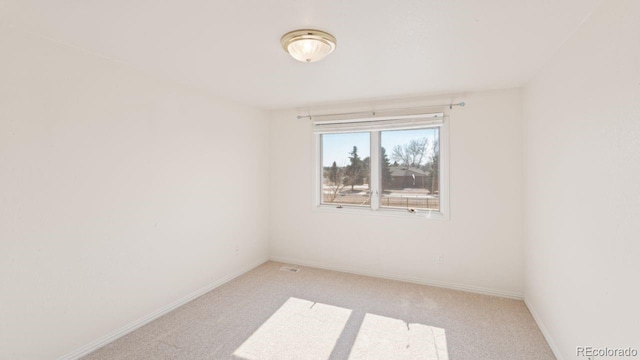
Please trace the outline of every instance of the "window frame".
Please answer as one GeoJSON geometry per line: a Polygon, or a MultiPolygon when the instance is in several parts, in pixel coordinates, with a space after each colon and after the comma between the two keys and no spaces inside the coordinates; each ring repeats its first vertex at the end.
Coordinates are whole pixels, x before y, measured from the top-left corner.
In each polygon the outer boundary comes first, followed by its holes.
{"type": "Polygon", "coordinates": [[[339,207],[332,204],[322,204],[322,197],[323,169],[322,162],[322,134],[312,133],[313,138],[312,142],[313,146],[312,156],[313,172],[313,210],[321,212],[354,214],[380,216],[442,220],[449,220],[449,125],[448,116],[444,114],[442,125],[420,127],[424,129],[439,127],[440,162],[439,179],[439,211],[415,209],[415,212],[410,212],[405,209],[382,207],[380,205],[381,194],[380,193],[381,179],[380,162],[381,132],[386,130],[363,130],[353,131],[359,133],[366,132],[370,133],[370,185],[371,189],[370,196],[370,206],[366,207],[360,206],[350,206],[346,204],[339,207]]]}

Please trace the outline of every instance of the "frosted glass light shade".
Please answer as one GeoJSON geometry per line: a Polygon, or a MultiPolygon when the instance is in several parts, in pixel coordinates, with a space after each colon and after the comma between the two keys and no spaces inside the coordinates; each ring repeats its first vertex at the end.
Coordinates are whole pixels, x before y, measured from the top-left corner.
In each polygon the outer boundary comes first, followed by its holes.
{"type": "Polygon", "coordinates": [[[332,52],[333,52],[336,46],[336,39],[328,33],[316,30],[297,30],[286,34],[282,37],[281,42],[284,49],[286,51],[295,59],[304,62],[314,62],[322,59],[332,52]]]}
{"type": "Polygon", "coordinates": [[[310,39],[302,39],[291,42],[288,46],[288,51],[291,56],[297,60],[305,62],[312,62],[320,60],[333,51],[333,48],[327,43],[320,40],[310,39]]]}

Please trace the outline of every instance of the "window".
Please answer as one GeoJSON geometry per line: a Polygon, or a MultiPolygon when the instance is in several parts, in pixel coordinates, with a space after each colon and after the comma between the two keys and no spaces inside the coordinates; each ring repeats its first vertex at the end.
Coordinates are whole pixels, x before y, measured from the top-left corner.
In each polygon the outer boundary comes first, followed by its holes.
{"type": "Polygon", "coordinates": [[[369,207],[371,194],[370,181],[370,133],[356,133],[322,134],[322,165],[323,169],[322,193],[321,204],[340,204],[369,207]]]}
{"type": "Polygon", "coordinates": [[[446,216],[447,195],[446,190],[446,155],[444,143],[446,131],[442,113],[419,116],[407,116],[382,120],[351,120],[314,123],[317,145],[317,176],[316,187],[318,195],[315,203],[322,208],[362,210],[372,210],[378,213],[398,213],[425,214],[442,217],[446,216]]]}
{"type": "Polygon", "coordinates": [[[380,174],[381,178],[381,196],[380,207],[415,209],[439,211],[439,152],[439,128],[384,131],[380,132],[381,138],[380,174]]]}

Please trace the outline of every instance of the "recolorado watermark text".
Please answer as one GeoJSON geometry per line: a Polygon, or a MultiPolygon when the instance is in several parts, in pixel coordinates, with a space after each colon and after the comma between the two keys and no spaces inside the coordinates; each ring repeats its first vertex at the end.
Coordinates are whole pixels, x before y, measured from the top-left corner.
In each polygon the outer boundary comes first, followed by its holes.
{"type": "Polygon", "coordinates": [[[603,358],[608,357],[638,357],[638,350],[634,348],[630,347],[622,348],[617,348],[603,347],[601,348],[589,346],[576,346],[576,355],[579,357],[585,357],[589,359],[603,358]]]}

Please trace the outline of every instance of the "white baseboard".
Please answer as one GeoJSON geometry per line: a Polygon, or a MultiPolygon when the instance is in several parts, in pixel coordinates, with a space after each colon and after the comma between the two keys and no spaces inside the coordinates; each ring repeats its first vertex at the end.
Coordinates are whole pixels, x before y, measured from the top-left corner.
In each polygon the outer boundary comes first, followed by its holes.
{"type": "Polygon", "coordinates": [[[519,300],[523,300],[523,294],[508,291],[492,289],[468,285],[439,281],[430,280],[415,278],[399,275],[388,274],[339,266],[336,266],[323,263],[277,256],[271,256],[269,260],[296,265],[305,266],[350,273],[388,279],[438,287],[456,290],[471,292],[481,294],[501,297],[519,300]]]}
{"type": "Polygon", "coordinates": [[[59,358],[58,360],[73,360],[78,359],[96,350],[141,327],[160,317],[185,304],[226,283],[268,261],[269,260],[265,259],[251,265],[238,272],[231,274],[205,286],[154,312],[147,315],[112,332],[85,345],[78,349],[59,358]]]}
{"type": "Polygon", "coordinates": [[[553,339],[536,311],[529,302],[528,302],[525,297],[524,302],[525,304],[538,326],[548,344],[551,349],[557,360],[562,360],[564,359],[561,354],[557,345],[553,339]]]}

